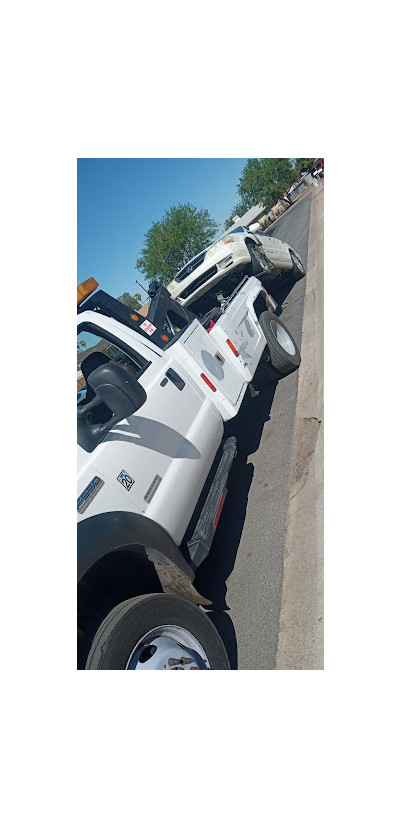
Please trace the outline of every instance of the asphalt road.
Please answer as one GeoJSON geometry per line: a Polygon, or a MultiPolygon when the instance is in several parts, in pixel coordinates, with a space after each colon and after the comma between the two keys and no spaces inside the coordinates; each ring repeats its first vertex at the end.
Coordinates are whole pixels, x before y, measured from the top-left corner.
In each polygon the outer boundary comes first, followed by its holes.
{"type": "MultiPolygon", "coordinates": [[[[297,371],[254,396],[248,393],[238,416],[229,426],[238,439],[238,451],[228,482],[228,494],[210,554],[197,572],[195,584],[199,591],[214,601],[209,613],[225,644],[233,669],[258,670],[275,669],[281,601],[285,528],[288,507],[292,444],[298,385],[297,371]]],[[[311,194],[305,196],[275,223],[272,234],[292,245],[307,264],[311,194]]],[[[294,284],[288,283],[279,289],[269,289],[279,305],[276,314],[280,316],[301,349],[301,338],[306,278],[294,284]]]]}

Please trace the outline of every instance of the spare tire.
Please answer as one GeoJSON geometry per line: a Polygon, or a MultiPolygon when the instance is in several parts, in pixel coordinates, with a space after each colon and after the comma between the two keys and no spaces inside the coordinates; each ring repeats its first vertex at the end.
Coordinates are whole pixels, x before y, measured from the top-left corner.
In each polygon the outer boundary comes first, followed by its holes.
{"type": "Polygon", "coordinates": [[[291,334],[281,320],[269,311],[267,310],[260,315],[259,322],[267,343],[266,353],[261,359],[261,364],[269,362],[276,373],[276,379],[285,376],[298,369],[301,360],[299,350],[291,334]]]}

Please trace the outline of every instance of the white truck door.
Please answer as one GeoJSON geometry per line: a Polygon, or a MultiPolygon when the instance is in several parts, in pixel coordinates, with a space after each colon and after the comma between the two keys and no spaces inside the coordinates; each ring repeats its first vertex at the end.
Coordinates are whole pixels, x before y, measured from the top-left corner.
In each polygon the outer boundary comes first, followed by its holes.
{"type": "MultiPolygon", "coordinates": [[[[172,368],[173,348],[161,356],[154,351],[149,362],[139,373],[138,380],[146,391],[147,400],[138,411],[112,428],[100,444],[90,453],[86,452],[82,468],[86,470],[80,484],[83,490],[93,477],[93,472],[108,484],[89,505],[84,517],[97,513],[99,505],[107,503],[107,511],[124,509],[144,514],[163,526],[179,545],[184,534],[222,438],[223,427],[221,419],[211,404],[191,380],[190,375],[182,368],[172,368]]],[[[110,331],[97,331],[97,347],[104,355],[118,360],[128,360],[132,353],[119,341],[117,351],[114,338],[110,337],[112,320],[106,324],[110,331]]],[[[90,347],[81,348],[80,374],[84,368],[85,352],[96,350],[90,334],[81,329],[78,335],[78,342],[90,342],[90,347]]]]}

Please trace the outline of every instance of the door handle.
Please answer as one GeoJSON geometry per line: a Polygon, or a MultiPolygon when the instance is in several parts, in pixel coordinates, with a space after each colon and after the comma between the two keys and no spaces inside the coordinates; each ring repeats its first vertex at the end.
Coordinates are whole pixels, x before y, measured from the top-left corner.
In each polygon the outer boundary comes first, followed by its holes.
{"type": "Polygon", "coordinates": [[[165,376],[162,381],[160,385],[164,387],[169,379],[181,392],[185,386],[185,381],[180,377],[181,376],[170,367],[166,372],[165,376]]]}

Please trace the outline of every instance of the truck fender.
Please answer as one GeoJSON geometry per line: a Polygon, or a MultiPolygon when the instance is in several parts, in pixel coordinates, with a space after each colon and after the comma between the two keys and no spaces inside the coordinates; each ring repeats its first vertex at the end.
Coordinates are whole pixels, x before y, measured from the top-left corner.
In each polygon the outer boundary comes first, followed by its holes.
{"type": "Polygon", "coordinates": [[[114,551],[132,548],[142,548],[149,561],[153,564],[164,592],[180,595],[198,604],[207,605],[213,603],[199,594],[193,586],[194,572],[183,556],[179,548],[165,529],[151,519],[139,514],[121,511],[112,511],[90,517],[78,523],[78,562],[77,571],[78,581],[103,557],[114,551]]]}

